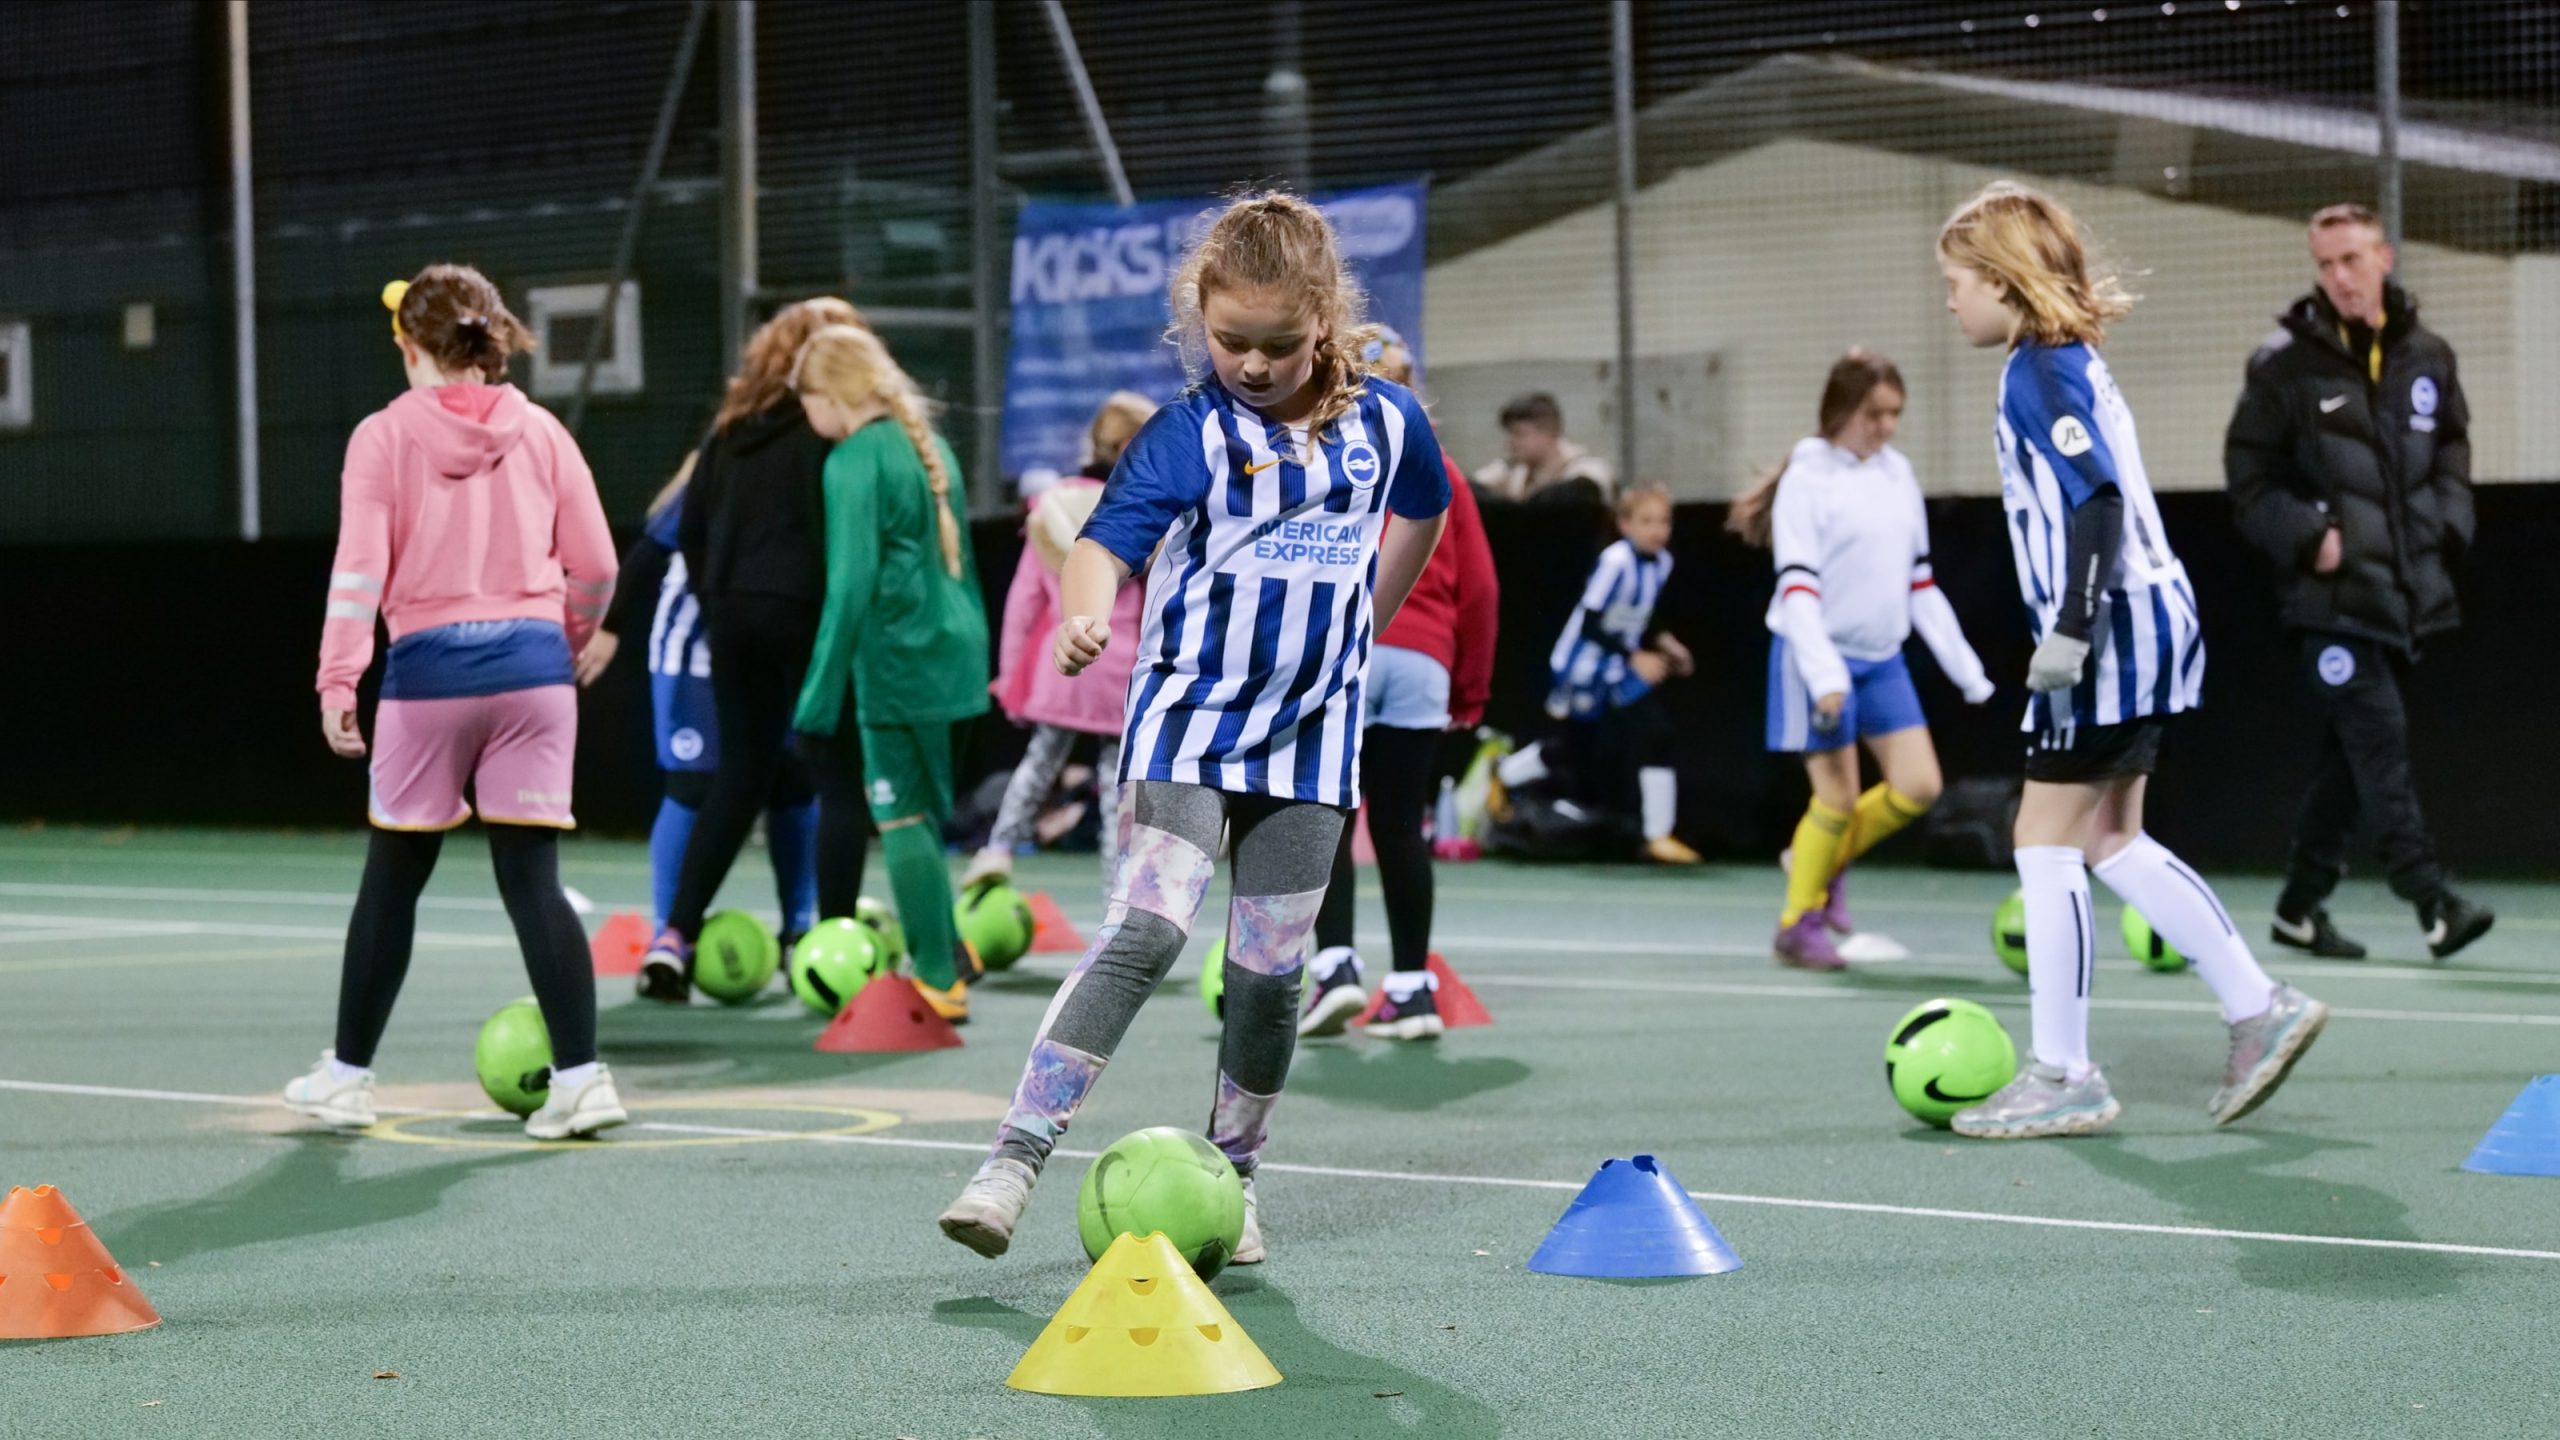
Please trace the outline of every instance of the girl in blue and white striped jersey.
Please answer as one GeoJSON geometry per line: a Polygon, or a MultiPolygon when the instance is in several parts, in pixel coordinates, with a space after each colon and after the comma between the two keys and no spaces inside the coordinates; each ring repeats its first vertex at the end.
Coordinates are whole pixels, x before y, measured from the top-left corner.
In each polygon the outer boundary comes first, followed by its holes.
{"type": "Polygon", "coordinates": [[[1115,644],[1137,644],[1121,752],[1121,864],[1101,929],[1052,1002],[991,1156],[939,1221],[946,1234],[990,1257],[1004,1252],[1041,1167],[1143,1003],[1176,960],[1204,901],[1223,833],[1231,855],[1220,1070],[1207,1133],[1246,1179],[1246,1226],[1232,1264],[1264,1258],[1253,1176],[1294,1047],[1299,984],[1340,831],[1359,795],[1361,692],[1372,638],[1407,596],[1440,536],[1450,495],[1440,449],[1413,393],[1364,370],[1359,295],[1324,216],[1300,198],[1270,193],[1236,201],[1214,222],[1172,282],[1173,333],[1198,379],[1150,420],[1124,452],[1065,566],[1054,663],[1074,676],[1115,644]],[[1111,634],[1112,594],[1144,564],[1146,622],[1136,638],[1111,634]]]}
{"type": "Polygon", "coordinates": [[[2015,827],[2015,857],[2025,899],[2033,1042],[2030,1063],[1998,1095],[1953,1117],[1956,1132],[1985,1139],[2082,1134],[2104,1128],[2121,1110],[2088,1052],[2087,1027],[2094,947],[2088,877],[2094,872],[2187,959],[2218,996],[2231,1036],[2224,1083],[2208,1107],[2217,1125],[2237,1119],[2268,1099],[2326,1022],[2326,1006],[2268,978],[2205,881],[2143,831],[2143,798],[2168,718],[2199,704],[2204,654],[2194,593],[2168,541],[2140,457],[2131,413],[2097,350],[2107,324],[2129,312],[2132,300],[2090,263],[2076,220],[2047,195],[1998,181],[1954,212],[1937,241],[1950,310],[1969,343],[2008,348],[1996,418],[1997,458],[2013,556],[2037,645],[2028,670],[2026,783],[2015,827]]]}

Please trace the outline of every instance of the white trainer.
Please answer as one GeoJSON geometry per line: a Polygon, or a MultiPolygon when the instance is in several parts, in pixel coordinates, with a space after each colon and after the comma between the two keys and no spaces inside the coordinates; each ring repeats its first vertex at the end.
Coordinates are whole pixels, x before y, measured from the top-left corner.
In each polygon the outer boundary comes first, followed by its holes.
{"type": "Polygon", "coordinates": [[[1244,1219],[1239,1242],[1229,1261],[1230,1265],[1250,1265],[1263,1263],[1268,1255],[1259,1220],[1258,1198],[1254,1179],[1248,1176],[1243,1179],[1244,1219]]]}
{"type": "Polygon", "coordinates": [[[335,1051],[325,1049],[320,1060],[308,1073],[289,1082],[282,1093],[285,1105],[296,1113],[338,1128],[361,1129],[373,1126],[377,1119],[372,1097],[375,1077],[370,1070],[361,1070],[351,1079],[334,1079],[335,1051]]]}
{"type": "Polygon", "coordinates": [[[554,1082],[542,1107],[525,1120],[525,1132],[530,1138],[546,1141],[588,1136],[627,1123],[629,1118],[606,1066],[598,1063],[594,1076],[571,1091],[554,1082]]]}
{"type": "Polygon", "coordinates": [[[1008,1250],[1011,1236],[1030,1200],[1038,1173],[1019,1159],[997,1155],[985,1161],[958,1197],[937,1219],[945,1236],[991,1259],[1000,1256],[1008,1250]]]}

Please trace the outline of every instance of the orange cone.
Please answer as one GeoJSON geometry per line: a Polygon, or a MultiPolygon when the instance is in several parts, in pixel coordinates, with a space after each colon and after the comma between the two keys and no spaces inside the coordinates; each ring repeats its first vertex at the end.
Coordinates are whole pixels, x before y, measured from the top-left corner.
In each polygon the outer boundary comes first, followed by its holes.
{"type": "Polygon", "coordinates": [[[1027,904],[1034,921],[1034,935],[1030,949],[1034,953],[1082,953],[1087,947],[1087,941],[1070,922],[1056,903],[1045,891],[1034,891],[1027,898],[1027,904]]]}
{"type": "Polygon", "coordinates": [[[812,1048],[827,1053],[895,1053],[958,1047],[964,1043],[956,1028],[932,1009],[906,978],[884,974],[869,980],[820,1035],[812,1048]]]}
{"type": "MultiPolygon", "coordinates": [[[[1445,1029],[1490,1025],[1494,1022],[1489,1012],[1476,995],[1436,951],[1428,955],[1427,970],[1437,978],[1436,1003],[1445,1029]]],[[[1386,993],[1382,984],[1373,994],[1369,1004],[1353,1024],[1366,1026],[1385,1003],[1386,993]]]]}
{"type": "Polygon", "coordinates": [[[0,1340],[52,1339],[123,1333],[160,1325],[159,1316],[69,1203],[50,1185],[33,1189],[13,1186],[0,1210],[0,1340]]]}
{"type": "Polygon", "coordinates": [[[639,973],[642,960],[653,937],[646,918],[636,912],[622,911],[612,915],[600,926],[591,940],[593,971],[597,976],[627,976],[639,973]]]}

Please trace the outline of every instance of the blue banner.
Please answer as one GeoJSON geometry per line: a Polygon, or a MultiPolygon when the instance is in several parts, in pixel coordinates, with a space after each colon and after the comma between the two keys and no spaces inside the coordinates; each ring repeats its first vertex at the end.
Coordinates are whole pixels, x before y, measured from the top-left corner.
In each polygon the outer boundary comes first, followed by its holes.
{"type": "MultiPolygon", "coordinates": [[[[1008,478],[1040,466],[1067,474],[1080,466],[1089,420],[1110,392],[1128,388],[1165,402],[1187,382],[1178,355],[1163,336],[1170,319],[1167,287],[1182,257],[1224,206],[1220,201],[1181,200],[1132,205],[1033,202],[1021,209],[1012,262],[1012,326],[1006,376],[1001,463],[1008,478]]],[[[1334,224],[1348,265],[1368,294],[1370,316],[1403,334],[1420,364],[1425,185],[1420,182],[1310,196],[1334,224]]]]}

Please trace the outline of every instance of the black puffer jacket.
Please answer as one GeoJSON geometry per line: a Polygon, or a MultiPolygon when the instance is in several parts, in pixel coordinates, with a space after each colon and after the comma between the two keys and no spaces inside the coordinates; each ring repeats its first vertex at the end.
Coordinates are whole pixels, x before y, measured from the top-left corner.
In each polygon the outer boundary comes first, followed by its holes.
{"type": "Polygon", "coordinates": [[[679,541],[693,591],[708,601],[740,594],[822,604],[826,591],[822,471],[833,444],[811,429],[795,399],[778,408],[745,419],[706,440],[698,452],[679,527],[679,541]]]}
{"type": "Polygon", "coordinates": [[[2278,566],[2285,624],[2296,629],[2361,636],[2411,651],[2426,637],[2458,628],[2461,619],[2451,571],[2472,539],[2474,520],[2466,405],[2450,346],[2418,322],[2416,305],[2397,285],[2387,287],[2380,380],[2372,380],[2367,356],[2351,353],[2335,310],[2318,290],[2294,304],[2248,363],[2245,388],[2225,439],[2226,478],[2240,528],[2278,566]],[[2324,535],[2333,525],[2341,532],[2342,564],[2328,576],[2313,571],[2324,535]]]}

